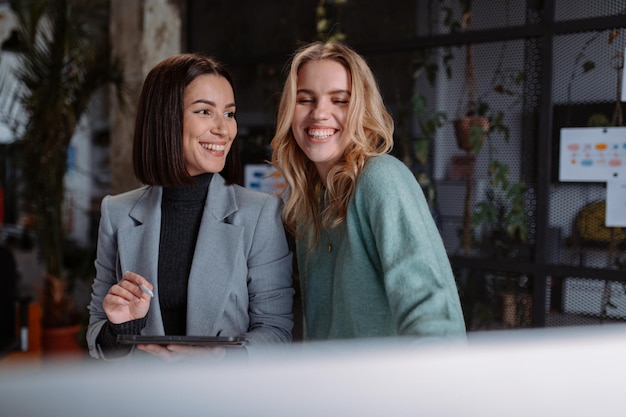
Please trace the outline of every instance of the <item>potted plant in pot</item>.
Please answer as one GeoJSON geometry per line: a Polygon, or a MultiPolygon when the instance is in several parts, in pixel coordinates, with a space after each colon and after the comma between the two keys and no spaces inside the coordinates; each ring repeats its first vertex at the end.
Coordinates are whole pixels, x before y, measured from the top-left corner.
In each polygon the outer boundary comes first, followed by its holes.
{"type": "MultiPolygon", "coordinates": [[[[481,99],[477,97],[474,63],[472,44],[468,43],[466,47],[466,56],[464,82],[463,86],[464,90],[460,97],[458,116],[453,122],[454,132],[457,145],[460,149],[466,152],[465,163],[469,168],[469,173],[466,177],[466,185],[462,237],[462,242],[465,253],[469,253],[473,246],[474,237],[473,232],[472,207],[475,158],[492,135],[498,133],[503,133],[506,142],[509,138],[509,129],[504,123],[504,113],[500,111],[491,111],[484,95],[481,99]]],[[[503,68],[506,47],[506,43],[502,49],[495,69],[492,88],[490,92],[513,97],[522,95],[514,90],[525,80],[523,71],[503,68]]],[[[461,1],[463,15],[461,21],[461,30],[469,30],[471,17],[471,1],[461,1]]],[[[509,167],[499,166],[497,161],[491,161],[494,147],[490,146],[490,175],[499,173],[498,168],[507,169],[509,167]]],[[[511,107],[519,103],[519,98],[512,103],[511,107]]],[[[493,178],[501,179],[500,174],[493,178]]]]}
{"type": "MultiPolygon", "coordinates": [[[[528,218],[524,203],[524,198],[528,188],[524,182],[514,182],[510,180],[510,169],[508,165],[494,157],[494,144],[489,140],[489,159],[488,174],[490,178],[490,186],[486,192],[485,199],[479,202],[472,216],[472,226],[483,229],[481,244],[483,251],[487,257],[506,260],[514,259],[520,261],[528,257],[527,239],[528,235],[528,218]]],[[[523,275],[508,273],[497,273],[493,275],[496,291],[501,303],[501,313],[503,324],[508,327],[528,326],[531,324],[532,308],[531,282],[523,275]]]]}
{"type": "Polygon", "coordinates": [[[23,194],[22,201],[26,211],[32,214],[34,230],[45,273],[41,298],[44,336],[47,330],[79,325],[79,315],[74,304],[68,280],[70,275],[64,266],[68,248],[63,219],[64,185],[69,145],[78,124],[95,94],[109,84],[115,85],[120,100],[122,100],[123,74],[121,61],[109,57],[107,19],[108,3],[76,0],[11,0],[10,5],[17,21],[17,28],[22,45],[14,75],[17,83],[11,94],[12,105],[20,109],[21,117],[14,121],[16,138],[19,142],[23,194]]]}
{"type": "Polygon", "coordinates": [[[472,227],[482,227],[484,236],[489,245],[488,256],[501,259],[519,258],[519,246],[523,246],[527,243],[528,225],[528,220],[524,204],[524,196],[528,186],[523,182],[512,182],[509,177],[510,171],[509,165],[496,159],[490,159],[488,170],[490,185],[485,194],[485,199],[477,203],[477,210],[472,214],[472,227]]]}
{"type": "MultiPolygon", "coordinates": [[[[473,196],[474,166],[475,154],[479,152],[490,128],[489,120],[484,114],[484,108],[479,114],[479,107],[476,96],[476,84],[472,44],[467,42],[464,81],[464,91],[460,96],[458,116],[453,122],[454,132],[458,148],[466,152],[465,163],[469,168],[469,174],[466,178],[466,183],[462,237],[462,244],[465,254],[471,253],[472,245],[471,214],[471,207],[473,196]]],[[[461,1],[462,10],[461,27],[463,31],[468,30],[471,22],[471,1],[461,1]]]]}

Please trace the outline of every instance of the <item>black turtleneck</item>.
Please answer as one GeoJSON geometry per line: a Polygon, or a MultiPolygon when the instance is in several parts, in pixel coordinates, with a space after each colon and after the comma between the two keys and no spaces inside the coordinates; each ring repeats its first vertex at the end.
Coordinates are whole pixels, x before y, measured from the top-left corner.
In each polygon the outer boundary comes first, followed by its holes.
{"type": "Polygon", "coordinates": [[[209,184],[213,174],[207,173],[195,177],[196,183],[192,185],[183,187],[167,187],[163,190],[158,272],[158,283],[159,301],[166,334],[179,335],[186,335],[187,286],[197,238],[205,202],[207,197],[209,184]]]}
{"type": "MultiPolygon", "coordinates": [[[[197,182],[190,186],[171,188],[164,188],[161,206],[162,212],[158,270],[158,294],[164,326],[166,334],[179,335],[186,335],[187,285],[204,206],[208,193],[209,184],[214,174],[208,173],[194,177],[197,182]]],[[[107,321],[98,335],[97,342],[109,357],[120,356],[130,351],[130,346],[118,344],[116,339],[118,334],[139,334],[146,323],[147,316],[143,318],[119,324],[113,324],[107,321]]]]}

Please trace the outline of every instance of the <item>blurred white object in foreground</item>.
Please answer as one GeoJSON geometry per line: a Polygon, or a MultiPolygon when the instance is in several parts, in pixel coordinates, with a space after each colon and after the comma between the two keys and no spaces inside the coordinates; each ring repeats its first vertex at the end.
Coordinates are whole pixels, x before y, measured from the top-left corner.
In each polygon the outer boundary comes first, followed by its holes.
{"type": "Polygon", "coordinates": [[[14,368],[0,370],[0,414],[4,416],[153,416],[299,416],[360,416],[432,416],[477,417],[626,415],[626,404],[623,400],[623,382],[625,373],[626,325],[609,325],[593,327],[527,330],[471,334],[467,347],[430,344],[414,349],[401,348],[391,340],[371,342],[321,343],[273,350],[257,360],[208,365],[198,363],[161,365],[153,362],[130,365],[100,362],[77,365],[58,363],[38,370],[14,368]]]}

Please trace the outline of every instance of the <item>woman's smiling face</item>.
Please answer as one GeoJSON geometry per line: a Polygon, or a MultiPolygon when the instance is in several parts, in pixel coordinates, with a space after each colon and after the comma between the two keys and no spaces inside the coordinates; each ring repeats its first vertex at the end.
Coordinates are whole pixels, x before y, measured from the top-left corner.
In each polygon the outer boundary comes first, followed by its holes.
{"type": "Polygon", "coordinates": [[[189,175],[194,176],[205,173],[216,173],[223,170],[228,152],[237,133],[237,124],[235,118],[235,105],[233,89],[227,79],[218,75],[201,75],[196,78],[186,87],[184,97],[183,124],[183,151],[185,163],[189,175]]]}
{"type": "Polygon", "coordinates": [[[298,72],[297,90],[295,108],[291,126],[292,132],[299,146],[309,159],[314,162],[322,180],[325,181],[328,171],[339,162],[350,140],[345,128],[351,93],[351,78],[347,69],[339,63],[332,60],[325,59],[318,61],[310,61],[303,65],[298,72]]]}

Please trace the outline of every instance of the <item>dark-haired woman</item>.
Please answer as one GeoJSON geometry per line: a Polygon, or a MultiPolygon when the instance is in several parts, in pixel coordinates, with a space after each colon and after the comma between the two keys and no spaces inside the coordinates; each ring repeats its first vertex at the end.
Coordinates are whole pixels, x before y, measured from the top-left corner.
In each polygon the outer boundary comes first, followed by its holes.
{"type": "MultiPolygon", "coordinates": [[[[150,71],[144,83],[138,106],[134,137],[133,162],[135,174],[145,186],[123,194],[105,197],[102,202],[96,262],[96,276],[93,284],[87,340],[91,357],[110,359],[122,357],[137,351],[134,347],[117,343],[117,334],[170,335],[241,336],[247,339],[244,349],[291,341],[293,292],[291,257],[281,219],[282,202],[278,197],[249,190],[235,184],[235,178],[239,174],[238,153],[234,147],[237,130],[233,81],[225,68],[213,59],[197,54],[179,54],[163,60],[150,71]]],[[[198,354],[220,357],[224,354],[223,348],[202,348],[189,346],[148,344],[135,346],[138,350],[172,361],[198,354]]]]}

